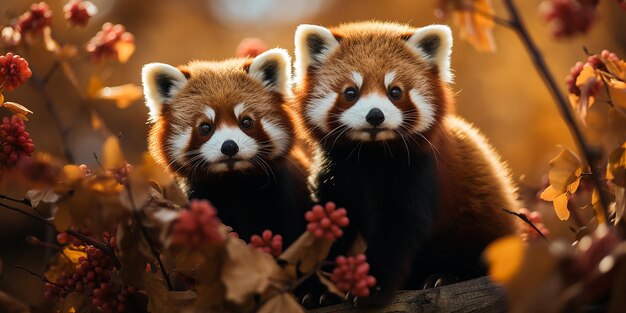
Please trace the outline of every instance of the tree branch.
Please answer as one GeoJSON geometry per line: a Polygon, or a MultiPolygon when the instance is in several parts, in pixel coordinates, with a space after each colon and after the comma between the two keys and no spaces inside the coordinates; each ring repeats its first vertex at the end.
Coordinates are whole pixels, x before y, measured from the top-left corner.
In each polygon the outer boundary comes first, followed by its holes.
{"type": "Polygon", "coordinates": [[[140,218],[132,192],[130,184],[126,183],[125,185],[129,198],[131,204],[133,209],[133,216],[137,225],[140,229],[143,236],[147,242],[153,256],[157,259],[160,269],[162,275],[169,291],[173,290],[172,284],[160,256],[160,252],[156,248],[149,235],[147,231],[141,222],[141,218],[140,218]]]}
{"type": "Polygon", "coordinates": [[[531,38],[522,20],[515,4],[513,0],[503,0],[506,8],[509,13],[513,27],[531,56],[534,65],[544,81],[556,102],[562,116],[568,126],[570,131],[576,142],[579,149],[582,153],[584,158],[589,165],[591,177],[595,187],[598,191],[603,215],[608,222],[608,206],[609,202],[602,186],[602,183],[595,167],[600,159],[601,155],[600,151],[596,148],[591,147],[586,141],[569,107],[567,100],[560,91],[556,82],[550,73],[547,65],[541,53],[535,43],[531,38]]]}
{"type": "Polygon", "coordinates": [[[505,208],[502,208],[503,211],[509,214],[515,215],[516,216],[529,225],[545,240],[549,243],[550,241],[528,218],[525,214],[521,213],[517,213],[509,210],[505,208]]]}

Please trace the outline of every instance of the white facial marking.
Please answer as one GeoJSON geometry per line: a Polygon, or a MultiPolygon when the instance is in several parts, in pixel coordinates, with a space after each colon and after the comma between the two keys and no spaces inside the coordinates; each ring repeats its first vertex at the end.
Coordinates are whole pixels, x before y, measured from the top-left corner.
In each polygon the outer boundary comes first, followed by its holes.
{"type": "Polygon", "coordinates": [[[341,114],[339,119],[342,124],[346,125],[352,129],[350,136],[354,139],[361,140],[372,140],[370,133],[366,132],[367,129],[372,129],[372,125],[367,122],[366,117],[370,110],[377,108],[383,112],[385,120],[377,128],[385,130],[379,132],[375,137],[376,140],[384,140],[393,138],[395,134],[393,130],[399,127],[403,120],[402,112],[385,96],[374,93],[362,97],[350,108],[341,114]]]}
{"type": "Polygon", "coordinates": [[[386,73],[384,77],[384,84],[387,90],[393,81],[395,77],[396,73],[395,71],[391,71],[387,73],[386,73]]]}
{"type": "Polygon", "coordinates": [[[173,156],[173,159],[183,162],[183,159],[185,155],[185,150],[189,144],[191,138],[192,130],[190,127],[181,132],[175,132],[168,140],[170,148],[170,152],[173,156]]]}
{"type": "Polygon", "coordinates": [[[328,113],[335,103],[338,96],[336,93],[332,92],[320,98],[316,98],[310,101],[309,105],[307,107],[306,116],[311,120],[313,124],[325,131],[331,131],[326,124],[327,122],[327,117],[328,113]]]}
{"type": "Polygon", "coordinates": [[[352,78],[358,88],[360,89],[363,83],[363,78],[361,74],[359,72],[353,71],[352,74],[352,78]]]}
{"type": "Polygon", "coordinates": [[[417,132],[424,132],[434,123],[435,119],[435,108],[433,104],[429,100],[429,99],[423,96],[417,91],[417,90],[413,89],[409,92],[410,98],[413,103],[417,108],[419,117],[418,122],[414,129],[417,132]]]}
{"type": "Polygon", "coordinates": [[[246,108],[244,103],[238,103],[234,108],[234,113],[237,118],[239,118],[243,112],[244,112],[246,108]]]}
{"type": "Polygon", "coordinates": [[[270,138],[270,140],[273,144],[273,150],[271,156],[275,157],[280,155],[284,153],[287,147],[289,136],[287,132],[283,128],[276,124],[264,118],[261,122],[263,128],[270,138]]]}
{"type": "Polygon", "coordinates": [[[254,156],[259,151],[259,146],[255,140],[237,127],[224,127],[224,126],[217,129],[211,138],[200,147],[200,151],[204,158],[212,164],[210,169],[215,172],[225,171],[229,170],[227,164],[219,162],[230,159],[220,151],[223,143],[228,140],[233,140],[238,146],[239,150],[232,158],[242,159],[242,161],[237,161],[233,166],[234,169],[243,169],[252,166],[248,160],[254,156]]]}
{"type": "Polygon", "coordinates": [[[215,113],[214,109],[213,109],[209,107],[205,107],[204,112],[205,115],[209,120],[214,121],[215,119],[215,113]]]}

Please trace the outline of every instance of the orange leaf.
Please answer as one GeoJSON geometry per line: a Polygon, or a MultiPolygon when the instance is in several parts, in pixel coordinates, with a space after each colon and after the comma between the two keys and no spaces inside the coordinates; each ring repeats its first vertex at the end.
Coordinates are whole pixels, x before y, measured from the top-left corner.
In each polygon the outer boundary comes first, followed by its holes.
{"type": "Polygon", "coordinates": [[[104,86],[101,79],[96,75],[94,75],[90,78],[87,90],[87,95],[91,98],[95,98],[98,93],[104,86]]]}
{"type": "Polygon", "coordinates": [[[609,79],[607,82],[609,89],[610,98],[613,104],[619,108],[626,109],[626,83],[613,79],[609,79]]]}
{"type": "Polygon", "coordinates": [[[595,97],[593,94],[601,78],[590,65],[585,65],[582,70],[576,81],[576,86],[581,90],[580,96],[574,96],[576,102],[572,104],[578,115],[582,123],[586,126],[586,118],[588,109],[595,103],[595,97]]]}
{"type": "Polygon", "coordinates": [[[591,202],[596,218],[600,224],[605,224],[606,222],[604,215],[602,211],[602,204],[601,206],[598,190],[594,188],[593,192],[592,193],[592,198],[591,202]]]}
{"type": "Polygon", "coordinates": [[[568,196],[565,192],[563,194],[557,197],[553,200],[553,205],[558,218],[561,220],[565,220],[569,219],[570,213],[567,207],[568,200],[568,196]]]}
{"type": "Polygon", "coordinates": [[[494,52],[496,48],[495,42],[493,36],[494,23],[492,19],[483,15],[494,15],[494,10],[490,0],[476,0],[473,5],[474,12],[472,9],[457,10],[453,12],[453,18],[455,25],[460,28],[460,37],[465,40],[467,40],[476,50],[483,52],[494,52]]]}
{"type": "Polygon", "coordinates": [[[602,55],[598,55],[607,68],[608,72],[613,75],[619,79],[623,81],[626,81],[626,63],[622,60],[615,60],[615,61],[609,58],[603,58],[602,55]]]}
{"type": "Polygon", "coordinates": [[[0,89],[0,106],[4,106],[2,105],[4,102],[4,97],[2,93],[1,92],[2,90],[0,89]]]}
{"type": "Polygon", "coordinates": [[[510,235],[512,236],[503,237],[494,241],[485,249],[484,256],[488,264],[490,278],[499,283],[506,283],[510,281],[518,271],[524,260],[525,253],[524,248],[524,244],[520,236],[516,235],[510,235]]]}
{"type": "Polygon", "coordinates": [[[111,87],[105,87],[98,90],[93,94],[94,98],[111,100],[115,100],[117,102],[117,106],[122,109],[126,107],[133,102],[143,97],[143,92],[142,88],[134,84],[127,84],[119,86],[111,87]]]}
{"type": "Polygon", "coordinates": [[[126,162],[118,140],[115,136],[108,137],[103,145],[103,164],[102,164],[105,169],[115,169],[120,167],[125,166],[126,162]]]}
{"type": "Polygon", "coordinates": [[[551,168],[548,174],[550,183],[556,189],[562,192],[565,192],[570,184],[574,183],[582,171],[578,170],[582,168],[580,158],[567,148],[561,147],[562,151],[554,158],[549,163],[551,168]]]}
{"type": "Polygon", "coordinates": [[[115,46],[115,50],[117,50],[118,61],[121,63],[125,63],[131,56],[133,53],[135,49],[135,45],[133,42],[123,41],[119,41],[115,46]]]}
{"type": "Polygon", "coordinates": [[[619,186],[623,188],[626,187],[626,141],[621,146],[612,152],[609,156],[609,161],[607,165],[606,179],[619,186]]]}
{"type": "Polygon", "coordinates": [[[540,198],[546,201],[554,201],[552,200],[562,194],[564,193],[556,189],[551,185],[550,185],[540,194],[540,198]]]}

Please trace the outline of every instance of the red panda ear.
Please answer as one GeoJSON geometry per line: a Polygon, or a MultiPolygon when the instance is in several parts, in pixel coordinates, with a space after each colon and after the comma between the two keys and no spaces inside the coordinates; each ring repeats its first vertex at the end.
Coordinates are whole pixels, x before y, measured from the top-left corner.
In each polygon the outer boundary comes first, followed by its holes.
{"type": "Polygon", "coordinates": [[[450,83],[453,79],[453,75],[450,68],[450,58],[453,40],[452,37],[452,33],[449,27],[444,25],[432,25],[420,28],[419,28],[405,41],[410,48],[415,50],[427,60],[437,65],[439,69],[440,77],[444,82],[450,83]]]}
{"type": "Polygon", "coordinates": [[[324,27],[315,25],[301,24],[297,29],[295,33],[295,69],[296,79],[300,80],[307,71],[310,66],[317,66],[324,62],[327,58],[340,44],[338,39],[334,36],[330,30],[324,27]]]}
{"type": "Polygon", "coordinates": [[[249,66],[248,73],[251,77],[259,81],[268,89],[279,93],[286,96],[290,94],[291,61],[288,53],[285,49],[275,48],[266,51],[256,57],[249,66]]]}
{"type": "Polygon", "coordinates": [[[161,63],[151,63],[144,66],[142,70],[142,81],[146,105],[149,109],[149,120],[153,122],[157,121],[162,112],[163,105],[171,100],[180,89],[182,89],[187,82],[187,78],[185,74],[173,66],[161,63]]]}

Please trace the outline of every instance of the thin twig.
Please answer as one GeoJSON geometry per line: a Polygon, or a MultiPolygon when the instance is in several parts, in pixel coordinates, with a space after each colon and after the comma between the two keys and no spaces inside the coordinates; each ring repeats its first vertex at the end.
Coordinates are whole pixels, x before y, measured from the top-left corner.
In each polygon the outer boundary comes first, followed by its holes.
{"type": "Polygon", "coordinates": [[[546,63],[541,53],[535,43],[531,38],[520,16],[516,6],[513,0],[503,0],[506,7],[509,13],[513,28],[517,33],[530,54],[535,67],[543,79],[555,100],[562,116],[566,123],[586,161],[590,167],[590,175],[599,195],[602,212],[607,222],[608,220],[608,207],[609,201],[603,189],[601,180],[595,168],[601,156],[599,151],[588,144],[585,139],[569,107],[566,99],[560,91],[558,86],[555,80],[550,73],[546,63]]]}
{"type": "Polygon", "coordinates": [[[0,199],[3,199],[18,203],[23,204],[29,206],[31,206],[31,201],[26,198],[20,199],[12,198],[12,197],[1,194],[0,195],[0,199]]]}
{"type": "Polygon", "coordinates": [[[143,236],[148,244],[152,254],[157,260],[163,277],[167,287],[169,291],[173,290],[172,284],[160,256],[160,252],[156,248],[149,235],[147,230],[144,227],[141,221],[132,192],[130,184],[126,183],[125,185],[133,211],[133,216],[143,236]]]}
{"type": "Polygon", "coordinates": [[[4,203],[0,202],[0,207],[4,207],[5,208],[19,213],[29,217],[49,226],[54,227],[54,225],[44,218],[30,213],[24,210],[8,205],[4,203]]]}
{"type": "Polygon", "coordinates": [[[49,280],[43,275],[39,274],[24,267],[20,265],[13,265],[12,267],[26,272],[34,276],[47,283],[51,284],[60,288],[69,293],[71,290],[67,288],[49,280]]]}
{"type": "Polygon", "coordinates": [[[319,263],[312,269],[304,275],[298,279],[286,289],[282,291],[289,292],[290,292],[294,290],[315,274],[323,267],[335,264],[335,262],[331,261],[323,261],[319,263]]]}
{"type": "Polygon", "coordinates": [[[43,84],[46,85],[52,76],[60,66],[60,63],[58,59],[55,59],[54,63],[53,64],[50,69],[46,72],[42,79],[43,84]]]}
{"type": "Polygon", "coordinates": [[[517,213],[504,208],[501,209],[505,212],[516,216],[529,225],[544,239],[549,243],[550,241],[528,218],[525,214],[521,213],[517,213]]]}

